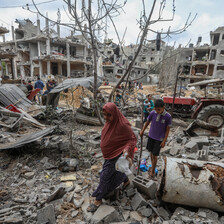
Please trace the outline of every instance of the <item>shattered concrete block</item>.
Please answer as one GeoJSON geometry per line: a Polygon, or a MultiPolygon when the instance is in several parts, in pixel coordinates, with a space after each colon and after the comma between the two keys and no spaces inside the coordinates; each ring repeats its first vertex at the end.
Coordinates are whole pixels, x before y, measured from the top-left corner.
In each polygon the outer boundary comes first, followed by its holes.
{"type": "Polygon", "coordinates": [[[190,223],[188,224],[192,223],[192,218],[190,218],[186,216],[181,216],[181,221],[182,219],[183,223],[190,223]]]}
{"type": "Polygon", "coordinates": [[[75,199],[74,198],[73,202],[76,207],[76,208],[80,208],[82,205],[84,201],[84,199],[77,200],[75,199]]]}
{"type": "Polygon", "coordinates": [[[169,220],[170,216],[168,212],[162,207],[160,207],[157,209],[161,217],[165,220],[169,220]]]}
{"type": "Polygon", "coordinates": [[[25,178],[28,179],[32,179],[34,177],[35,173],[33,172],[26,172],[24,175],[25,178]]]}
{"type": "Polygon", "coordinates": [[[81,209],[82,207],[82,210],[83,216],[86,222],[89,223],[90,223],[90,221],[92,218],[93,214],[90,212],[89,212],[86,210],[90,204],[90,199],[88,194],[85,194],[83,198],[84,198],[84,204],[83,202],[81,209]]]}
{"type": "Polygon", "coordinates": [[[80,211],[77,210],[73,211],[71,215],[72,217],[73,218],[77,216],[79,212],[80,211]]]}
{"type": "Polygon", "coordinates": [[[121,221],[119,214],[115,209],[114,207],[106,205],[101,205],[94,214],[92,218],[91,223],[93,224],[108,223],[121,221]]]}
{"type": "Polygon", "coordinates": [[[178,155],[177,154],[179,150],[177,147],[174,147],[170,149],[169,154],[172,156],[178,155]]]}
{"type": "Polygon", "coordinates": [[[133,198],[131,202],[132,207],[134,211],[135,210],[136,211],[139,207],[146,206],[147,204],[147,203],[140,193],[138,191],[133,198]]]}
{"type": "Polygon", "coordinates": [[[193,140],[192,140],[186,144],[185,145],[186,150],[192,152],[197,152],[199,150],[197,142],[193,140]]]}
{"type": "Polygon", "coordinates": [[[154,199],[156,197],[157,187],[156,182],[152,180],[144,179],[144,178],[140,176],[136,176],[133,180],[133,183],[136,188],[141,192],[144,193],[152,199],[154,199]]]}
{"type": "Polygon", "coordinates": [[[198,160],[202,160],[207,161],[208,159],[208,150],[202,150],[204,149],[200,150],[197,152],[198,160]]]}
{"type": "Polygon", "coordinates": [[[214,154],[218,157],[223,159],[224,157],[224,150],[220,150],[222,151],[214,151],[214,154]]]}
{"type": "Polygon", "coordinates": [[[130,217],[130,211],[126,211],[122,212],[122,215],[125,221],[130,217]]]}
{"type": "Polygon", "coordinates": [[[132,221],[136,221],[141,222],[142,218],[137,211],[134,211],[130,212],[130,218],[132,221]]]}
{"type": "Polygon", "coordinates": [[[20,213],[19,214],[18,212],[10,216],[4,218],[3,222],[0,221],[0,223],[9,224],[21,224],[25,223],[23,221],[23,219],[20,213]]]}
{"type": "Polygon", "coordinates": [[[193,141],[197,142],[199,149],[203,149],[201,148],[205,145],[209,145],[209,140],[207,136],[200,136],[196,137],[191,137],[191,141],[193,141]]]}
{"type": "Polygon", "coordinates": [[[187,156],[188,159],[197,160],[198,158],[198,154],[197,153],[193,153],[188,155],[187,156]]]}
{"type": "Polygon", "coordinates": [[[145,206],[140,208],[139,207],[138,211],[142,216],[146,217],[150,217],[152,214],[152,209],[148,208],[146,208],[145,206]]]}
{"type": "Polygon", "coordinates": [[[55,215],[54,206],[52,205],[48,205],[48,206],[43,208],[39,210],[38,209],[37,216],[37,224],[47,223],[51,224],[55,224],[56,222],[55,215]]]}
{"type": "Polygon", "coordinates": [[[219,217],[218,213],[215,212],[209,209],[205,208],[199,208],[198,213],[204,212],[205,214],[206,212],[206,218],[211,220],[218,221],[219,217]]]}
{"type": "Polygon", "coordinates": [[[133,188],[129,188],[131,189],[126,190],[127,197],[131,197],[131,196],[135,195],[136,191],[137,190],[133,188]]]}

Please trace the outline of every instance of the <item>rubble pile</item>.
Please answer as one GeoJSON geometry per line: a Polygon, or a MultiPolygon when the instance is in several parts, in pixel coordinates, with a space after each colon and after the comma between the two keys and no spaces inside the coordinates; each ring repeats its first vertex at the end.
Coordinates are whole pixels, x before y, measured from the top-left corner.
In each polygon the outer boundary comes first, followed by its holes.
{"type": "MultiPolygon", "coordinates": [[[[99,182],[99,175],[102,168],[103,159],[100,147],[100,128],[95,127],[81,126],[72,133],[71,138],[73,143],[71,149],[71,142],[67,135],[66,125],[60,126],[66,130],[59,134],[55,133],[41,138],[30,147],[35,147],[31,154],[26,154],[12,155],[1,152],[1,168],[0,198],[1,202],[0,211],[0,223],[82,223],[146,223],[175,223],[223,223],[223,217],[218,213],[206,208],[195,208],[191,207],[187,209],[177,205],[161,202],[158,196],[158,192],[162,178],[163,168],[163,161],[161,157],[158,163],[158,171],[157,180],[149,180],[147,172],[140,172],[138,176],[136,170],[139,153],[137,150],[132,169],[133,175],[129,176],[132,182],[124,191],[120,186],[104,199],[102,204],[95,213],[89,213],[86,210],[91,200],[91,195],[96,188],[99,182]]],[[[165,157],[192,159],[197,159],[222,162],[224,149],[218,137],[189,137],[184,135],[179,127],[173,127],[172,132],[168,144],[162,153],[165,157]],[[208,153],[204,155],[198,153],[208,148],[208,153]]],[[[150,153],[143,148],[142,158],[146,159],[150,162],[150,153]]]]}
{"type": "MultiPolygon", "coordinates": [[[[0,223],[16,224],[21,223],[38,224],[49,223],[70,224],[74,223],[81,224],[138,223],[145,224],[149,223],[168,224],[191,223],[224,223],[223,213],[224,209],[223,202],[224,196],[223,192],[224,162],[224,146],[219,137],[212,132],[207,136],[194,136],[186,129],[189,125],[185,122],[175,119],[166,146],[161,151],[157,166],[158,173],[155,179],[149,179],[148,173],[141,169],[138,174],[138,168],[140,153],[140,138],[137,144],[138,149],[135,153],[134,162],[131,168],[132,173],[129,177],[132,183],[123,189],[121,185],[103,199],[103,204],[93,213],[87,212],[87,208],[92,201],[91,196],[99,184],[100,174],[104,160],[100,148],[101,126],[90,126],[77,123],[79,113],[79,120],[90,121],[92,112],[85,101],[77,111],[58,108],[57,110],[47,107],[38,120],[25,112],[20,115],[8,111],[0,116],[0,223]]],[[[137,137],[141,128],[140,109],[142,100],[138,99],[140,89],[122,110],[132,125],[135,124],[134,131],[137,137]]],[[[66,98],[73,103],[80,102],[79,95],[86,96],[81,86],[71,96],[71,92],[65,93],[60,89],[61,101],[66,98]]],[[[147,165],[151,164],[150,153],[146,150],[147,134],[143,139],[143,149],[141,159],[146,161],[147,165]]],[[[155,87],[143,90],[150,93],[159,93],[155,87]]],[[[92,119],[91,124],[97,123],[92,119]]],[[[80,104],[74,105],[79,108],[80,104]]],[[[5,108],[0,108],[4,112],[5,108]]]]}

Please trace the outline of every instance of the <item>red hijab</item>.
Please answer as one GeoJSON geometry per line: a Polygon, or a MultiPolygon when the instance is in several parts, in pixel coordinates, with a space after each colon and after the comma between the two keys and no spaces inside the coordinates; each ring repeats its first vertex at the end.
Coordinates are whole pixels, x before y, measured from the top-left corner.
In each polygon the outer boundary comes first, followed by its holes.
{"type": "Polygon", "coordinates": [[[101,138],[101,148],[103,155],[104,159],[112,159],[116,157],[121,154],[124,150],[127,150],[128,154],[131,159],[133,159],[134,155],[134,150],[137,141],[134,132],[132,131],[130,123],[128,121],[120,111],[114,103],[108,102],[110,103],[105,104],[103,108],[106,112],[112,114],[113,118],[114,119],[110,122],[106,122],[102,131],[101,138]]]}

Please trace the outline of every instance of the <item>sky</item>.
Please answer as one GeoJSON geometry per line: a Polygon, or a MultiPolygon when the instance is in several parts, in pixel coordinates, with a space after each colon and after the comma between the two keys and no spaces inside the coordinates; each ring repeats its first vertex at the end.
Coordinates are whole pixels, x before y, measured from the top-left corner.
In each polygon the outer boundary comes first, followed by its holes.
{"type": "MultiPolygon", "coordinates": [[[[196,44],[198,36],[202,36],[202,43],[210,43],[210,31],[214,31],[218,26],[224,26],[224,4],[223,0],[175,0],[175,15],[173,21],[168,21],[158,22],[149,27],[156,32],[167,31],[168,27],[173,31],[181,29],[184,25],[190,13],[191,15],[189,22],[197,13],[197,16],[191,25],[187,29],[186,31],[180,34],[171,35],[171,36],[164,39],[168,44],[178,46],[180,45],[185,46],[190,42],[196,44]]],[[[120,15],[114,18],[114,22],[121,39],[125,33],[124,42],[125,40],[125,45],[135,44],[139,33],[139,27],[138,23],[142,10],[142,0],[128,0],[120,15]]],[[[11,23],[16,27],[19,25],[15,22],[15,19],[29,19],[36,24],[37,12],[32,4],[32,0],[0,0],[0,25],[6,27],[11,30],[11,23]],[[29,3],[29,7],[32,12],[22,8],[22,7],[29,3]]],[[[50,19],[57,20],[57,10],[60,9],[62,22],[74,23],[67,15],[66,5],[63,2],[63,0],[33,0],[38,4],[38,8],[45,16],[47,12],[50,19]]],[[[172,6],[173,0],[166,0],[166,6],[161,17],[165,20],[172,18],[172,6]]],[[[108,29],[107,27],[108,38],[112,38],[114,42],[117,42],[117,37],[112,25],[108,21],[108,29]]],[[[157,19],[161,0],[157,0],[156,6],[152,16],[153,19],[157,19]]],[[[151,9],[153,0],[145,0],[145,6],[146,14],[148,15],[151,9]]],[[[60,29],[63,36],[69,35],[71,30],[67,27],[65,27],[60,29]]],[[[148,40],[156,38],[156,33],[149,31],[147,36],[148,40]]],[[[44,19],[40,17],[41,19],[41,27],[43,28],[45,25],[44,19]]],[[[11,33],[6,35],[6,40],[11,40],[11,33]]],[[[106,33],[102,32],[100,34],[103,40],[106,33]]],[[[124,0],[118,0],[118,2],[124,2],[124,0]]],[[[112,0],[106,0],[106,2],[110,2],[112,0]]]]}

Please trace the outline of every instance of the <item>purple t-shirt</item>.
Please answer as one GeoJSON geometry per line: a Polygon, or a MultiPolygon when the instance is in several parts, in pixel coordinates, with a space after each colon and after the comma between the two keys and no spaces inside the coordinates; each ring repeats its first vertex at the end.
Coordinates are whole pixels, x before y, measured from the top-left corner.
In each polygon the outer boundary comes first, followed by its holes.
{"type": "Polygon", "coordinates": [[[147,119],[151,122],[151,126],[149,132],[149,137],[156,140],[160,141],[164,141],[163,140],[165,136],[167,126],[171,126],[172,120],[172,118],[170,114],[164,110],[165,111],[161,114],[157,114],[155,110],[153,110],[149,115],[147,119]]]}

